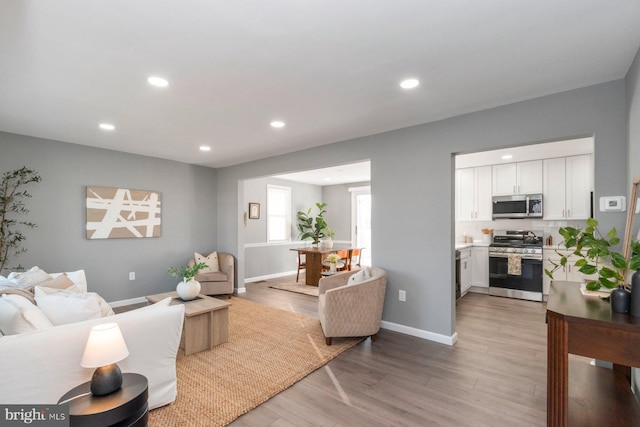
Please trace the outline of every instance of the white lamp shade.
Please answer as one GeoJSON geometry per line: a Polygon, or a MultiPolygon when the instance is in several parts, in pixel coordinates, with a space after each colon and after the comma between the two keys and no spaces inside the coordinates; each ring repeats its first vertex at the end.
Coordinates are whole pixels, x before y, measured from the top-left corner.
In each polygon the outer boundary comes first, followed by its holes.
{"type": "Polygon", "coordinates": [[[82,357],[80,365],[86,368],[96,368],[112,364],[122,360],[128,356],[129,352],[119,327],[117,323],[107,323],[105,324],[97,325],[92,328],[82,357]]]}

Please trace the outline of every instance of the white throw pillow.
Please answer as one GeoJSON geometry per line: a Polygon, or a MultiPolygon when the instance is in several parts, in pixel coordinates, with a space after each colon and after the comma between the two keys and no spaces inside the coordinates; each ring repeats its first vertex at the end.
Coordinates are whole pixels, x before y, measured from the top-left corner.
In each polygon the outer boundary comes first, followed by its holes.
{"type": "Polygon", "coordinates": [[[202,263],[206,263],[207,267],[199,271],[205,273],[211,273],[220,271],[217,251],[212,253],[207,256],[204,256],[198,253],[195,253],[195,264],[202,263]]]}
{"type": "Polygon", "coordinates": [[[36,266],[35,266],[25,272],[12,272],[7,278],[12,281],[22,288],[28,288],[35,285],[53,278],[43,270],[36,266]]]}
{"type": "Polygon", "coordinates": [[[19,287],[12,281],[11,281],[8,279],[1,276],[0,277],[0,289],[5,288],[14,288],[19,287]]]}
{"type": "Polygon", "coordinates": [[[34,289],[35,297],[38,306],[55,326],[59,325],[78,322],[91,319],[104,317],[106,315],[112,315],[113,312],[106,302],[97,294],[92,292],[86,293],[79,293],[56,289],[36,286],[34,289]]]}
{"type": "Polygon", "coordinates": [[[360,283],[369,279],[372,277],[370,269],[367,267],[364,268],[350,276],[347,285],[352,285],[360,283]]]}
{"type": "Polygon", "coordinates": [[[0,299],[0,329],[3,335],[10,335],[30,332],[54,326],[39,308],[21,295],[3,295],[0,299]]]}
{"type": "Polygon", "coordinates": [[[46,294],[50,296],[55,295],[66,297],[75,298],[81,298],[86,295],[95,299],[98,304],[100,308],[101,317],[111,316],[115,314],[112,309],[110,305],[98,294],[94,292],[83,293],[79,293],[77,289],[77,285],[75,285],[70,288],[66,289],[60,289],[43,286],[38,286],[42,295],[46,294]]]}

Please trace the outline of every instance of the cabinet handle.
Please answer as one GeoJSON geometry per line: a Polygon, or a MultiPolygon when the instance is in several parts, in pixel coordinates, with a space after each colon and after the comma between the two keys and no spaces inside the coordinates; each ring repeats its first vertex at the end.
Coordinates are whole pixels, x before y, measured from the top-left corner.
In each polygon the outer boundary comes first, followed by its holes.
{"type": "Polygon", "coordinates": [[[567,218],[570,218],[571,216],[570,209],[568,209],[567,212],[567,218]]]}
{"type": "Polygon", "coordinates": [[[563,218],[565,218],[565,211],[563,208],[561,216],[563,218]]]}
{"type": "Polygon", "coordinates": [[[516,194],[516,187],[514,184],[513,189],[513,193],[516,194]]]}

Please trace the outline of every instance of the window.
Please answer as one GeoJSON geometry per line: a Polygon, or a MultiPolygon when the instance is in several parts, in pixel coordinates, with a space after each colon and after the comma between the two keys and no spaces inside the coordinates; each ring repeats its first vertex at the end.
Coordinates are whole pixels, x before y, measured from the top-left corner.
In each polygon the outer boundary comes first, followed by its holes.
{"type": "Polygon", "coordinates": [[[291,188],[271,185],[267,185],[267,242],[289,241],[291,238],[291,188]]]}

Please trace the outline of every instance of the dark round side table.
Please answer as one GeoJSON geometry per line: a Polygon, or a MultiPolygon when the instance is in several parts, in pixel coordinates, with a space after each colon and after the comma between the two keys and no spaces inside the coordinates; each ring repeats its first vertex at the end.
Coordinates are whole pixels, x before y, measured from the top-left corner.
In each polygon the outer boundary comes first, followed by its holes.
{"type": "Polygon", "coordinates": [[[145,427],[148,422],[148,384],[145,376],[133,373],[124,373],[122,386],[120,390],[105,396],[92,396],[90,389],[90,382],[83,383],[63,395],[57,404],[69,403],[70,427],[106,427],[110,426],[145,427]]]}

